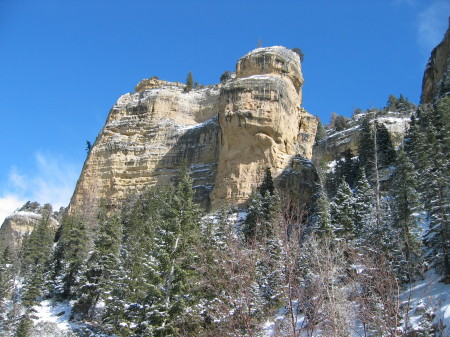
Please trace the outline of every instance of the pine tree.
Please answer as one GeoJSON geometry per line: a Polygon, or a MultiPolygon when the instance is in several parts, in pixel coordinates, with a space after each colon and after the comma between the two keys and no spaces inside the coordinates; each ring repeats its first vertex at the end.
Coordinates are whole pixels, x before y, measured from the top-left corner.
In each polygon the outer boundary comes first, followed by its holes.
{"type": "Polygon", "coordinates": [[[389,95],[386,107],[385,108],[386,111],[397,111],[398,100],[395,96],[395,95],[390,94],[392,95],[389,95]]]}
{"type": "Polygon", "coordinates": [[[149,298],[153,303],[156,314],[150,315],[149,318],[156,323],[157,329],[156,335],[161,335],[171,334],[179,328],[178,324],[183,324],[185,329],[189,329],[189,321],[181,319],[186,311],[195,304],[198,299],[190,291],[197,277],[197,273],[193,267],[196,259],[195,248],[199,245],[200,233],[200,210],[193,200],[192,180],[189,175],[185,165],[177,177],[175,190],[165,217],[156,235],[157,244],[154,253],[154,257],[159,263],[159,274],[162,282],[163,296],[155,298],[160,303],[155,303],[154,298],[149,298]]]}
{"type": "Polygon", "coordinates": [[[340,238],[344,238],[347,240],[353,239],[354,235],[355,228],[353,219],[354,219],[353,203],[354,203],[352,192],[348,184],[344,180],[339,187],[335,197],[331,204],[331,208],[332,224],[333,224],[336,237],[340,238]]]}
{"type": "Polygon", "coordinates": [[[313,220],[312,218],[313,225],[317,232],[320,238],[331,238],[334,234],[333,229],[331,221],[330,210],[330,204],[326,195],[325,191],[321,188],[319,188],[317,194],[316,200],[314,204],[313,211],[313,220]]]}
{"type": "Polygon", "coordinates": [[[83,319],[88,319],[94,316],[96,306],[101,298],[105,299],[114,288],[113,282],[114,278],[113,271],[119,264],[118,258],[121,239],[121,232],[122,228],[120,218],[116,213],[108,214],[109,209],[105,201],[102,201],[98,217],[100,226],[98,235],[94,243],[94,250],[87,262],[87,267],[81,278],[81,286],[78,293],[80,297],[74,307],[73,313],[80,313],[83,319]]]}
{"type": "Polygon", "coordinates": [[[396,152],[393,145],[388,131],[384,124],[380,123],[376,123],[377,141],[377,150],[379,162],[379,167],[385,167],[389,166],[395,162],[396,152]]]}
{"type": "Polygon", "coordinates": [[[409,100],[402,95],[404,94],[400,94],[398,101],[396,105],[397,111],[402,112],[408,112],[416,108],[416,107],[413,103],[409,102],[409,100]]]}
{"type": "Polygon", "coordinates": [[[354,219],[356,234],[362,245],[372,244],[376,244],[372,238],[376,234],[375,221],[374,193],[366,177],[363,171],[357,184],[354,206],[354,219]]]}
{"type": "Polygon", "coordinates": [[[28,314],[24,314],[21,318],[15,332],[15,337],[31,337],[30,335],[30,331],[32,326],[32,322],[28,314]]]}
{"type": "Polygon", "coordinates": [[[273,183],[273,177],[272,179],[270,168],[266,168],[264,178],[262,183],[258,188],[256,192],[251,196],[248,211],[243,230],[245,238],[249,241],[255,239],[267,238],[274,234],[272,228],[273,222],[279,211],[280,200],[278,194],[275,189],[273,183]]]}
{"type": "Polygon", "coordinates": [[[363,121],[361,127],[361,131],[358,143],[359,166],[362,171],[363,169],[370,181],[374,173],[375,161],[375,145],[374,133],[372,125],[372,121],[367,117],[363,121]]]}
{"type": "Polygon", "coordinates": [[[165,336],[175,334],[180,327],[186,330],[193,328],[191,318],[197,315],[194,309],[198,298],[193,290],[198,276],[194,266],[196,259],[196,247],[200,247],[200,211],[193,201],[192,180],[184,167],[177,178],[175,187],[153,188],[143,194],[124,216],[124,233],[119,264],[112,273],[121,287],[113,289],[106,301],[105,325],[109,331],[124,335],[136,334],[140,335],[165,336]]]}
{"type": "Polygon", "coordinates": [[[398,153],[396,168],[393,178],[393,182],[391,192],[392,196],[391,200],[394,219],[394,225],[399,233],[397,247],[400,256],[396,259],[400,262],[398,268],[401,277],[410,280],[421,255],[421,245],[418,233],[417,219],[413,214],[417,211],[419,206],[418,201],[418,194],[416,190],[417,183],[417,179],[414,168],[403,149],[400,149],[398,153]]]}
{"type": "Polygon", "coordinates": [[[35,302],[37,297],[42,294],[44,283],[44,277],[49,268],[49,264],[52,253],[52,248],[54,233],[53,229],[50,226],[50,215],[51,210],[45,209],[43,213],[40,221],[27,238],[22,244],[23,250],[23,255],[22,259],[21,272],[25,280],[23,299],[24,305],[29,306],[33,305],[35,302]]]}
{"type": "Polygon", "coordinates": [[[4,250],[0,258],[0,307],[3,300],[8,297],[9,294],[12,287],[12,283],[14,276],[14,267],[11,254],[10,252],[10,248],[7,246],[4,250]]]}
{"type": "Polygon", "coordinates": [[[192,90],[194,85],[193,79],[192,72],[189,72],[186,79],[186,86],[184,90],[186,91],[184,92],[188,92],[192,90]]]}
{"type": "Polygon", "coordinates": [[[333,180],[337,183],[336,190],[342,180],[345,180],[349,185],[352,189],[355,185],[357,180],[359,170],[357,161],[354,159],[354,155],[350,148],[343,152],[339,155],[344,158],[339,160],[336,164],[334,173],[335,177],[333,180]]]}
{"type": "MultiPolygon", "coordinates": [[[[172,189],[168,187],[157,190],[152,188],[140,195],[138,199],[126,204],[123,210],[123,235],[120,250],[119,260],[110,268],[110,277],[114,285],[105,300],[106,308],[103,318],[104,325],[107,331],[121,335],[130,335],[138,329],[138,325],[144,321],[146,309],[145,302],[150,292],[152,297],[162,297],[161,281],[158,275],[158,263],[151,253],[155,250],[155,239],[158,227],[162,223],[163,213],[168,207],[167,201],[172,193],[172,189]]],[[[140,330],[144,328],[139,325],[140,330]]]]}
{"type": "Polygon", "coordinates": [[[6,331],[7,319],[8,305],[13,292],[14,284],[14,276],[15,272],[11,254],[9,248],[7,246],[0,257],[0,331],[6,331]]]}
{"type": "Polygon", "coordinates": [[[72,215],[64,217],[61,229],[61,233],[55,251],[53,262],[54,273],[53,277],[54,281],[54,291],[64,298],[73,298],[79,285],[79,277],[82,273],[86,262],[87,254],[90,244],[86,226],[83,220],[78,215],[72,215]]]}
{"type": "Polygon", "coordinates": [[[317,143],[324,139],[326,134],[325,131],[325,129],[318,116],[316,116],[317,125],[317,129],[315,137],[315,143],[317,143]]]}
{"type": "Polygon", "coordinates": [[[450,227],[448,215],[450,212],[449,179],[450,175],[449,155],[450,151],[450,98],[446,97],[436,103],[434,109],[427,106],[419,108],[418,112],[419,120],[419,137],[416,137],[416,150],[420,151],[420,157],[423,161],[417,162],[417,167],[421,175],[421,184],[422,198],[429,216],[430,222],[430,228],[427,234],[426,244],[431,247],[434,255],[433,261],[446,275],[450,275],[450,227]]]}

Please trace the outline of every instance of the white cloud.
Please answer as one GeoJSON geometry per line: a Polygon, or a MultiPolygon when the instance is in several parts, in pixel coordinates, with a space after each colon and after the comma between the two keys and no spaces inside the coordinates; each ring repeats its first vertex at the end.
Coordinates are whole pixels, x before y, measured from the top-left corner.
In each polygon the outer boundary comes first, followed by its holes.
{"type": "Polygon", "coordinates": [[[55,210],[68,205],[76,183],[80,170],[80,166],[69,162],[61,156],[50,155],[39,152],[35,154],[35,162],[33,167],[25,169],[31,173],[23,173],[25,170],[16,167],[11,168],[8,178],[8,187],[0,192],[0,221],[3,222],[3,219],[27,201],[37,201],[42,205],[50,202],[55,210]]]}
{"type": "Polygon", "coordinates": [[[450,12],[450,2],[446,1],[438,0],[434,1],[419,14],[418,21],[419,26],[418,29],[418,38],[419,44],[429,52],[442,40],[447,27],[448,27],[448,16],[450,12]]]}
{"type": "Polygon", "coordinates": [[[7,195],[0,198],[0,227],[3,223],[5,218],[10,215],[17,209],[22,206],[25,202],[24,200],[18,199],[18,197],[14,195],[7,195]]]}
{"type": "Polygon", "coordinates": [[[32,195],[33,199],[41,203],[51,203],[55,209],[56,209],[62,206],[67,206],[74,189],[79,173],[79,168],[72,164],[65,162],[60,158],[47,156],[37,152],[36,157],[37,166],[39,174],[32,179],[34,186],[32,195]]]}
{"type": "Polygon", "coordinates": [[[13,186],[21,190],[25,190],[27,188],[26,179],[24,175],[19,174],[16,167],[13,167],[10,172],[9,177],[10,182],[14,185],[13,186]]]}

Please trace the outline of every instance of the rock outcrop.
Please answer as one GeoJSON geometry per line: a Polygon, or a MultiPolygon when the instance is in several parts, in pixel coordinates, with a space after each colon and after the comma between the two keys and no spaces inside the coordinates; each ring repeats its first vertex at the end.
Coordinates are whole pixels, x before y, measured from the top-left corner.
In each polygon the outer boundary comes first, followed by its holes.
{"type": "Polygon", "coordinates": [[[185,162],[189,165],[194,181],[197,199],[207,208],[216,208],[225,203],[243,204],[263,176],[264,169],[269,166],[275,178],[291,165],[295,155],[311,158],[316,126],[316,119],[301,108],[303,80],[299,55],[283,47],[257,48],[239,60],[236,69],[236,75],[225,78],[222,83],[204,88],[197,88],[187,92],[182,84],[163,81],[153,78],[144,80],[136,86],[136,92],[123,95],[111,109],[105,125],[96,140],[85,163],[70,204],[70,212],[77,212],[92,205],[93,201],[106,198],[114,203],[123,200],[128,194],[139,191],[148,186],[168,183],[176,174],[179,167],[185,162]]]}
{"type": "Polygon", "coordinates": [[[433,49],[426,68],[424,74],[422,85],[421,103],[432,103],[435,99],[446,95],[450,95],[450,20],[449,22],[449,27],[447,30],[443,40],[440,44],[433,49]]]}
{"type": "Polygon", "coordinates": [[[257,49],[241,58],[237,64],[236,79],[225,84],[221,91],[219,109],[219,120],[221,128],[221,145],[216,182],[210,198],[214,208],[224,201],[239,205],[245,202],[257,183],[264,175],[264,167],[271,167],[273,176],[278,177],[290,164],[294,155],[298,154],[310,159],[312,155],[312,147],[317,126],[315,118],[300,107],[302,101],[301,88],[303,84],[299,56],[286,48],[274,47],[257,49]]]}
{"type": "MultiPolygon", "coordinates": [[[[341,159],[343,152],[349,149],[356,155],[358,154],[358,144],[360,136],[362,120],[357,118],[351,120],[351,124],[349,128],[341,131],[328,130],[324,139],[314,145],[313,152],[313,158],[314,162],[329,162],[341,159]]],[[[411,113],[389,112],[387,114],[377,117],[377,122],[385,126],[389,133],[394,146],[396,147],[400,146],[403,140],[405,133],[409,126],[411,113]]]]}
{"type": "MultiPolygon", "coordinates": [[[[38,223],[42,220],[42,216],[44,209],[36,202],[27,202],[22,208],[6,218],[0,228],[0,252],[8,247],[14,251],[20,246],[24,237],[31,232],[38,223]]],[[[50,226],[55,229],[59,226],[59,222],[57,219],[63,210],[58,211],[60,212],[53,213],[49,220],[50,226]]]]}

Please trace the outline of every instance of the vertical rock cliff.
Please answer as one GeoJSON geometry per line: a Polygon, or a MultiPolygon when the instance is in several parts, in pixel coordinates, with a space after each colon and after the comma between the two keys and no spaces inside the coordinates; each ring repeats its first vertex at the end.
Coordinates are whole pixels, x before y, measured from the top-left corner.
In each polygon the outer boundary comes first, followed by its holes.
{"type": "Polygon", "coordinates": [[[450,95],[450,17],[449,19],[449,26],[441,43],[433,49],[426,68],[424,74],[422,85],[421,103],[431,103],[435,99],[446,95],[450,95]]]}
{"type": "Polygon", "coordinates": [[[216,182],[211,195],[211,200],[214,208],[224,201],[240,204],[245,202],[259,180],[263,177],[265,167],[271,167],[273,176],[277,177],[291,164],[294,155],[298,154],[311,159],[316,124],[315,118],[301,108],[303,80],[299,56],[295,53],[283,47],[270,47],[257,49],[249,53],[239,60],[236,71],[236,78],[226,83],[221,90],[219,106],[219,119],[221,130],[221,145],[216,182]]]}
{"type": "Polygon", "coordinates": [[[136,86],[135,92],[123,95],[111,109],[105,125],[98,136],[85,163],[70,204],[70,212],[77,212],[101,198],[106,198],[114,202],[122,201],[129,193],[137,192],[148,186],[168,183],[176,174],[183,161],[188,164],[194,180],[197,200],[207,208],[216,208],[225,203],[243,204],[263,176],[264,167],[271,167],[275,178],[291,165],[295,155],[311,158],[316,127],[316,119],[301,108],[303,81],[299,55],[283,47],[257,48],[239,60],[235,76],[231,76],[223,83],[186,92],[184,84],[163,81],[153,78],[144,80],[136,86]]]}

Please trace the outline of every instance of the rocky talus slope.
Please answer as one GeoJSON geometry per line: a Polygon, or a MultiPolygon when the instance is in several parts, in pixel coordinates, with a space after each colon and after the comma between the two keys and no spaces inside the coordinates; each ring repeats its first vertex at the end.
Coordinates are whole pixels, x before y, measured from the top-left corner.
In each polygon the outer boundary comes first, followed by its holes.
{"type": "MultiPolygon", "coordinates": [[[[271,167],[275,180],[282,186],[286,181],[285,175],[295,171],[314,170],[308,165],[299,167],[297,158],[311,158],[317,122],[313,116],[301,108],[303,80],[299,55],[283,47],[269,47],[253,50],[238,61],[235,74],[220,84],[186,91],[184,85],[177,82],[160,81],[156,78],[147,79],[138,84],[135,92],[121,96],[110,112],[105,125],[98,136],[86,160],[70,204],[70,212],[78,212],[103,197],[118,203],[130,193],[137,192],[146,187],[170,182],[184,162],[190,167],[194,181],[197,200],[207,208],[217,208],[226,203],[237,204],[245,203],[252,191],[262,178],[266,167],[271,167]]],[[[307,201],[310,191],[297,190],[292,192],[307,201]]],[[[304,176],[315,176],[312,172],[304,176]]]]}

